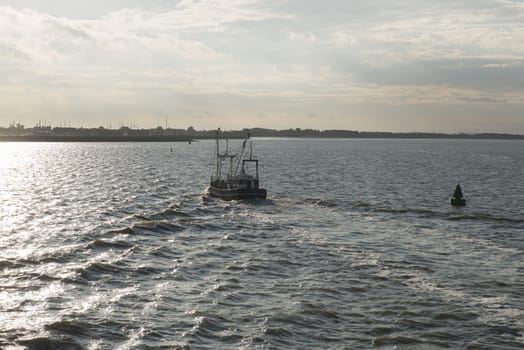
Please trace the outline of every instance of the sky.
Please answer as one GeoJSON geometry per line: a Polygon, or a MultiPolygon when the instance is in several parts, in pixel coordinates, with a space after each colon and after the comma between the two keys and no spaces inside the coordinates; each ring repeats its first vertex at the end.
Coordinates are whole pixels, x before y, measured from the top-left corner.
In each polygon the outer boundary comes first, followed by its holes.
{"type": "Polygon", "coordinates": [[[481,132],[524,133],[524,0],[322,0],[97,0],[83,1],[61,0],[0,0],[0,127],[17,121],[30,128],[39,122],[54,126],[112,127],[131,126],[140,128],[163,127],[207,129],[240,129],[245,127],[336,129],[372,131],[481,132]]]}

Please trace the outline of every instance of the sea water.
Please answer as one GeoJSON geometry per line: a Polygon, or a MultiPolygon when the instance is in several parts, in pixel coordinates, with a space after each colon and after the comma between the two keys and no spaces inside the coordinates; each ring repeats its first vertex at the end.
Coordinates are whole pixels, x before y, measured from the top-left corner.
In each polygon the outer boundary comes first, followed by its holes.
{"type": "Polygon", "coordinates": [[[257,139],[254,147],[260,162],[261,186],[268,190],[268,200],[227,202],[207,196],[206,189],[214,168],[214,142],[183,143],[0,143],[0,349],[475,349],[524,349],[524,142],[487,140],[367,140],[257,139]],[[457,209],[449,205],[449,198],[460,181],[468,206],[457,209]]]}

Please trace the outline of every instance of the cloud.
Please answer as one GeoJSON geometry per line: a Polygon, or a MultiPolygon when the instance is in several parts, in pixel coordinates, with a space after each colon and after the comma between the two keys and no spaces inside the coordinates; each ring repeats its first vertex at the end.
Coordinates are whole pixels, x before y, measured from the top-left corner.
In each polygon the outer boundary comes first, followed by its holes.
{"type": "MultiPolygon", "coordinates": [[[[150,121],[160,109],[172,111],[180,117],[190,115],[208,120],[230,114],[254,119],[265,114],[265,120],[289,119],[290,126],[300,124],[300,116],[311,115],[307,122],[321,124],[328,120],[339,126],[346,121],[349,129],[357,114],[383,121],[389,110],[406,111],[412,119],[422,115],[433,118],[440,109],[485,114],[495,110],[499,116],[506,104],[510,115],[524,103],[524,83],[520,77],[524,75],[524,7],[521,1],[497,0],[432,1],[418,0],[360,2],[343,0],[310,1],[296,0],[222,0],[208,1],[184,0],[175,2],[163,0],[97,1],[93,2],[99,15],[82,16],[78,13],[67,16],[56,16],[58,5],[48,12],[42,2],[31,10],[14,6],[0,7],[0,93],[9,94],[11,101],[30,101],[23,115],[30,115],[31,103],[35,114],[46,110],[61,116],[76,115],[80,118],[140,115],[150,121]],[[268,117],[266,110],[279,117],[268,117]],[[323,118],[323,110],[331,117],[323,118]]],[[[4,102],[0,106],[16,115],[16,104],[4,102]]],[[[74,7],[69,6],[66,13],[75,12],[74,7]]]]}
{"type": "Polygon", "coordinates": [[[291,16],[272,11],[272,5],[277,2],[273,0],[262,1],[258,0],[217,0],[211,1],[189,0],[181,0],[176,7],[177,26],[181,28],[202,28],[208,30],[212,30],[223,31],[227,25],[242,22],[255,22],[268,20],[278,18],[290,18],[291,16]]]}
{"type": "Polygon", "coordinates": [[[289,38],[293,41],[300,41],[312,43],[315,43],[317,40],[316,36],[311,32],[301,32],[289,31],[289,38]]]}
{"type": "Polygon", "coordinates": [[[368,13],[363,5],[357,12],[361,17],[354,17],[345,24],[336,23],[327,30],[328,35],[326,52],[332,52],[330,56],[332,67],[349,76],[355,84],[404,85],[436,86],[506,92],[516,89],[522,91],[524,85],[519,77],[523,74],[524,42],[524,28],[521,24],[524,13],[522,2],[508,1],[486,0],[457,2],[447,1],[433,3],[426,1],[405,1],[390,5],[381,2],[384,10],[371,9],[368,13]]]}
{"type": "Polygon", "coordinates": [[[133,56],[138,61],[141,56],[171,56],[176,59],[186,59],[197,60],[214,58],[217,54],[202,42],[180,38],[175,31],[161,21],[157,22],[154,14],[137,10],[124,10],[100,20],[89,20],[75,21],[67,19],[53,17],[46,14],[28,10],[18,11],[11,8],[0,8],[0,42],[12,52],[19,52],[19,55],[11,55],[11,59],[18,57],[31,60],[34,64],[64,64],[70,62],[78,64],[104,64],[119,63],[114,60],[115,56],[133,56]]]}

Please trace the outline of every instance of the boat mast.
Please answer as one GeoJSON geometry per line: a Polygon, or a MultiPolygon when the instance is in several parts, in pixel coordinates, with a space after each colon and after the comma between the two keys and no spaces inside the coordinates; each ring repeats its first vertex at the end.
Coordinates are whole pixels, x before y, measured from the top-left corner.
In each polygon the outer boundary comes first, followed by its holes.
{"type": "Polygon", "coordinates": [[[216,134],[216,179],[219,179],[220,177],[220,166],[221,160],[220,162],[219,144],[219,138],[220,128],[218,128],[216,134]]]}
{"type": "Polygon", "coordinates": [[[228,174],[230,177],[233,176],[233,160],[235,156],[231,154],[229,154],[229,141],[230,140],[226,139],[226,152],[224,155],[224,156],[229,158],[230,164],[229,170],[229,174],[228,174]]]}

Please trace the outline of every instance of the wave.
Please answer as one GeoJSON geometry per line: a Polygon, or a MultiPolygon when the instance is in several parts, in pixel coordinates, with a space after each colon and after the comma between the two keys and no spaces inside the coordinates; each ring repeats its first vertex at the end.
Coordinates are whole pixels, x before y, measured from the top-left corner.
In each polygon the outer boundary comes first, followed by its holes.
{"type": "Polygon", "coordinates": [[[109,230],[104,233],[103,234],[104,237],[106,237],[123,234],[124,235],[133,234],[134,232],[132,228],[130,227],[124,227],[124,228],[109,230]]]}
{"type": "Polygon", "coordinates": [[[233,323],[223,316],[219,314],[211,312],[199,311],[193,311],[188,314],[194,317],[195,324],[191,331],[192,335],[201,341],[211,340],[215,338],[217,333],[223,332],[227,329],[227,325],[233,323]]]}
{"type": "Polygon", "coordinates": [[[133,244],[127,241],[121,240],[109,240],[105,239],[101,238],[103,239],[97,239],[87,244],[85,247],[89,249],[110,249],[114,248],[123,249],[128,249],[134,246],[133,245],[133,244]]]}
{"type": "Polygon", "coordinates": [[[293,333],[287,329],[282,327],[267,327],[263,329],[264,334],[272,336],[281,337],[292,337],[293,335],[293,333]]]}
{"type": "Polygon", "coordinates": [[[143,221],[135,223],[130,227],[136,232],[138,230],[155,232],[156,233],[171,233],[178,232],[184,229],[184,227],[179,226],[166,221],[146,220],[148,221],[143,221]]]}
{"type": "Polygon", "coordinates": [[[395,347],[396,349],[396,345],[409,345],[422,344],[420,341],[414,338],[405,336],[383,336],[375,338],[372,342],[373,346],[384,347],[390,345],[395,347]]]}
{"type": "Polygon", "coordinates": [[[167,208],[162,214],[168,215],[168,216],[172,218],[181,217],[191,217],[191,214],[178,210],[178,208],[167,208]]]}
{"type": "Polygon", "coordinates": [[[325,208],[331,208],[338,207],[340,203],[336,200],[327,198],[305,197],[293,197],[281,194],[275,194],[269,198],[263,199],[259,199],[251,201],[245,202],[250,204],[264,206],[273,207],[277,210],[284,210],[281,208],[293,208],[297,206],[309,206],[325,208]]]}
{"type": "Polygon", "coordinates": [[[148,256],[149,255],[154,256],[160,258],[166,258],[171,259],[176,258],[180,256],[177,252],[170,248],[164,245],[147,249],[148,256]]]}
{"type": "Polygon", "coordinates": [[[97,277],[101,275],[112,276],[125,275],[130,270],[120,264],[118,266],[114,263],[98,262],[90,262],[84,267],[78,269],[81,276],[89,281],[93,281],[97,280],[97,277]]]}
{"type": "Polygon", "coordinates": [[[518,224],[524,223],[524,218],[500,216],[482,212],[458,213],[455,211],[438,211],[422,208],[400,208],[390,207],[359,201],[353,203],[352,208],[363,211],[396,214],[412,214],[424,217],[438,218],[453,221],[458,221],[462,220],[469,221],[483,221],[503,223],[518,224]]]}
{"type": "Polygon", "coordinates": [[[34,251],[32,255],[22,258],[18,259],[14,267],[19,268],[28,265],[33,265],[37,266],[43,264],[52,263],[56,263],[60,264],[68,262],[78,251],[80,249],[84,246],[81,244],[75,244],[73,245],[65,245],[61,247],[48,247],[39,249],[34,251]]]}
{"type": "Polygon", "coordinates": [[[307,198],[302,201],[302,203],[309,204],[313,204],[321,207],[332,208],[339,206],[339,205],[336,200],[331,199],[315,198],[307,198]]]}
{"type": "Polygon", "coordinates": [[[507,222],[508,223],[512,223],[517,224],[524,223],[524,218],[518,218],[506,217],[494,215],[487,213],[476,213],[472,214],[468,214],[454,215],[449,216],[448,220],[472,220],[493,221],[503,223],[507,222]]]}
{"type": "Polygon", "coordinates": [[[369,202],[358,200],[352,202],[348,202],[335,199],[325,198],[306,198],[292,201],[290,198],[279,198],[279,202],[290,205],[313,205],[326,208],[338,208],[341,210],[354,210],[366,212],[373,212],[378,213],[414,215],[430,218],[436,218],[453,221],[458,221],[462,220],[469,221],[482,221],[498,223],[520,224],[524,224],[524,218],[507,216],[496,215],[484,212],[458,212],[455,210],[441,211],[424,208],[402,207],[393,207],[382,204],[369,202]]]}
{"type": "Polygon", "coordinates": [[[19,260],[20,261],[16,261],[9,259],[5,260],[0,260],[0,270],[4,270],[20,268],[24,266],[24,264],[19,260]]]}
{"type": "Polygon", "coordinates": [[[85,322],[77,321],[62,320],[58,321],[52,323],[45,326],[46,330],[51,331],[60,332],[58,333],[64,334],[64,333],[73,335],[78,336],[88,336],[89,331],[94,325],[85,322]]]}
{"type": "Polygon", "coordinates": [[[17,341],[17,344],[23,346],[28,350],[59,350],[63,349],[74,350],[82,350],[85,348],[71,339],[64,337],[60,337],[60,339],[54,339],[46,337],[38,337],[33,339],[21,340],[17,341]]]}
{"type": "Polygon", "coordinates": [[[518,227],[524,225],[524,217],[515,215],[510,215],[477,211],[468,211],[472,209],[457,210],[451,207],[447,210],[443,210],[421,207],[397,207],[383,203],[372,202],[360,200],[351,200],[328,198],[305,198],[301,199],[285,197],[276,197],[276,203],[280,210],[296,206],[313,206],[322,209],[335,211],[345,215],[350,214],[366,213],[373,214],[388,214],[394,216],[398,216],[413,217],[425,219],[434,219],[448,221],[486,223],[492,225],[498,225],[514,227],[518,227]]]}
{"type": "Polygon", "coordinates": [[[339,319],[339,317],[336,311],[328,309],[314,307],[310,307],[302,311],[302,314],[312,316],[316,316],[331,319],[339,319]]]}

